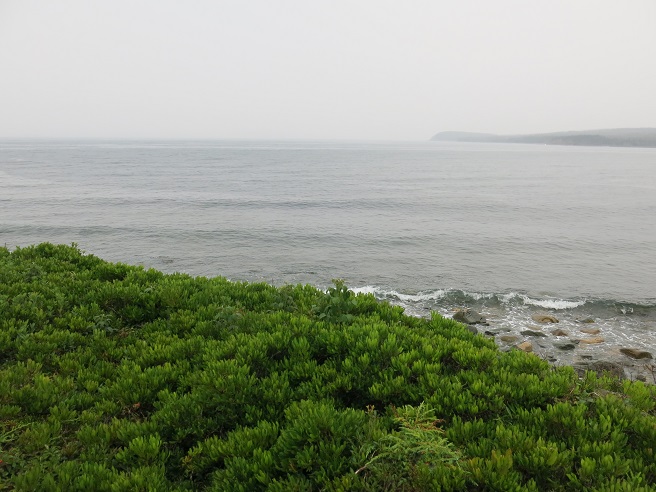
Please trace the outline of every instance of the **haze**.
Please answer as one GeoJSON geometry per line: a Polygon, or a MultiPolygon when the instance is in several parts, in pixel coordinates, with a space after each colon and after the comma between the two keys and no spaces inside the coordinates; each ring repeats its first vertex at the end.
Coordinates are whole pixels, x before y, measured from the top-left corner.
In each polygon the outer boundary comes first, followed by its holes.
{"type": "Polygon", "coordinates": [[[468,1],[239,1],[0,1],[0,137],[327,139],[425,140],[443,129],[500,133],[526,133],[613,127],[655,127],[656,121],[656,3],[652,0],[613,1],[593,0],[528,2],[524,0],[468,1]]]}

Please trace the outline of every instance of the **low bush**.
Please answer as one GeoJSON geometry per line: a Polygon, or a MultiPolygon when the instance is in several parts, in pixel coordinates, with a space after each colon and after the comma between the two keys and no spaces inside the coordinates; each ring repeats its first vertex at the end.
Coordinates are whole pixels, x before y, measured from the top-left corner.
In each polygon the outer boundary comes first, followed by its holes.
{"type": "Polygon", "coordinates": [[[244,491],[358,490],[362,491],[483,490],[656,490],[656,389],[639,382],[620,382],[589,373],[580,381],[571,368],[555,368],[533,355],[517,351],[499,353],[493,341],[470,333],[464,326],[435,314],[428,320],[405,316],[401,308],[378,302],[370,295],[355,295],[341,282],[324,292],[309,286],[274,287],[264,284],[233,283],[221,278],[195,278],[102,261],[71,246],[40,245],[11,251],[0,247],[0,490],[43,491],[201,490],[244,491]]]}

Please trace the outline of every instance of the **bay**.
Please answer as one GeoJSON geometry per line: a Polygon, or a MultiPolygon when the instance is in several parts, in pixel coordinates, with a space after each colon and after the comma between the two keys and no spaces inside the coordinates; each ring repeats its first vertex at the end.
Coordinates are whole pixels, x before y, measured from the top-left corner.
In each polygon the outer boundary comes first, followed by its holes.
{"type": "MultiPolygon", "coordinates": [[[[163,270],[277,284],[309,283],[325,289],[333,278],[343,278],[350,287],[404,306],[411,315],[426,315],[433,309],[447,316],[460,306],[482,310],[498,329],[515,332],[525,329],[533,312],[554,312],[574,331],[577,318],[593,317],[605,335],[607,352],[624,344],[652,350],[656,347],[656,149],[429,142],[157,141],[4,141],[0,141],[0,242],[11,248],[42,242],[77,243],[81,249],[104,258],[163,270]]],[[[591,348],[566,356],[545,345],[542,351],[568,363],[591,348]]]]}

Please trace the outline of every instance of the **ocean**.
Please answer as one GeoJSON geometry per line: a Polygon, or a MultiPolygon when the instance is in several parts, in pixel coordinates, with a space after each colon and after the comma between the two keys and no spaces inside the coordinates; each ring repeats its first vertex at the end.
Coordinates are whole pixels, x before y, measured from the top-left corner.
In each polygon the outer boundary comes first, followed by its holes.
{"type": "Polygon", "coordinates": [[[433,310],[450,317],[456,308],[471,307],[489,318],[488,335],[525,338],[521,331],[541,329],[547,337],[531,337],[535,352],[555,363],[572,364],[596,358],[621,358],[622,346],[656,352],[656,149],[432,142],[180,141],[72,141],[0,140],[0,243],[9,248],[43,242],[78,244],[81,249],[106,259],[162,270],[280,285],[301,283],[326,288],[338,277],[356,292],[366,292],[404,307],[408,314],[427,317],[433,310]],[[550,332],[555,327],[539,325],[530,318],[536,313],[556,316],[572,341],[589,338],[580,328],[598,329],[603,343],[579,343],[574,350],[560,350],[550,332]]]}

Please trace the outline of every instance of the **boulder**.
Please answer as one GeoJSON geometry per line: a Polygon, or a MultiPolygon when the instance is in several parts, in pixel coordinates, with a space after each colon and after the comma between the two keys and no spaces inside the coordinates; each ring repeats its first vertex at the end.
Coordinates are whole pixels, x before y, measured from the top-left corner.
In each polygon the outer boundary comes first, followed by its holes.
{"type": "Polygon", "coordinates": [[[533,352],[533,346],[531,342],[527,341],[517,345],[516,347],[521,350],[528,353],[531,352],[533,352]]]}
{"type": "Polygon", "coordinates": [[[576,348],[576,344],[571,342],[565,342],[563,343],[554,343],[554,347],[564,351],[568,351],[573,350],[576,348]]]}
{"type": "Polygon", "coordinates": [[[545,337],[548,336],[544,333],[540,331],[529,330],[525,330],[521,332],[522,335],[527,336],[545,337]]]}
{"type": "Polygon", "coordinates": [[[458,309],[453,315],[453,319],[459,322],[464,323],[470,325],[477,324],[488,325],[486,318],[479,313],[471,309],[468,308],[464,309],[458,309]]]}
{"type": "Polygon", "coordinates": [[[600,332],[600,330],[595,328],[581,328],[579,331],[583,333],[594,335],[599,334],[600,332]]]}
{"type": "Polygon", "coordinates": [[[551,332],[552,335],[560,337],[561,336],[569,336],[569,334],[565,331],[561,329],[557,329],[552,331],[551,332]]]}
{"type": "Polygon", "coordinates": [[[594,323],[595,321],[593,318],[589,317],[582,319],[577,319],[576,322],[581,323],[585,323],[589,324],[590,323],[594,323]]]}
{"type": "Polygon", "coordinates": [[[508,343],[514,343],[518,341],[519,339],[519,337],[514,335],[503,335],[498,338],[503,342],[508,343]]]}
{"type": "Polygon", "coordinates": [[[602,343],[605,341],[604,338],[600,337],[593,337],[591,338],[586,339],[582,339],[581,338],[580,343],[587,344],[597,344],[602,343]]]}
{"type": "Polygon", "coordinates": [[[623,348],[619,350],[623,354],[634,359],[653,359],[652,354],[649,352],[637,349],[623,348]]]}
{"type": "Polygon", "coordinates": [[[560,321],[555,317],[550,315],[540,314],[535,314],[531,316],[533,320],[539,323],[557,323],[560,321]]]}

